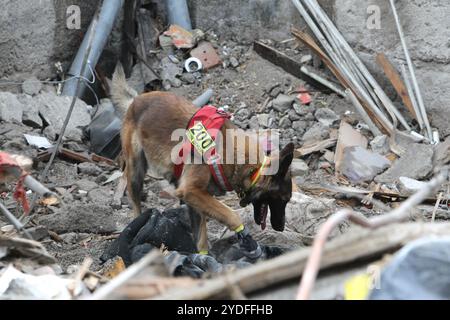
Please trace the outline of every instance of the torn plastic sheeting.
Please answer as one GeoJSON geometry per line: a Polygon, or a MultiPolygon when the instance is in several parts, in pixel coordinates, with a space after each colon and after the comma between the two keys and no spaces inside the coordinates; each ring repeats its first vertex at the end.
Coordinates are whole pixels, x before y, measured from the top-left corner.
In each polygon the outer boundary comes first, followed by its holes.
{"type": "Polygon", "coordinates": [[[189,209],[185,206],[179,208],[167,210],[162,213],[156,209],[150,209],[144,212],[130,223],[122,232],[120,235],[105,252],[100,259],[104,262],[112,258],[117,255],[121,256],[126,266],[128,266],[137,261],[149,251],[155,247],[159,249],[163,243],[170,251],[176,250],[185,253],[196,253],[196,247],[190,226],[189,209]]]}
{"type": "MultiPolygon", "coordinates": [[[[200,278],[206,273],[218,273],[230,267],[241,268],[248,266],[255,262],[244,257],[237,243],[226,241],[226,246],[221,245],[221,249],[211,248],[211,255],[198,255],[194,238],[196,223],[197,214],[186,206],[161,212],[156,209],[150,209],[143,213],[129,224],[120,235],[103,254],[100,258],[103,262],[120,255],[127,267],[138,261],[154,248],[160,248],[162,244],[170,251],[165,257],[165,262],[171,275],[176,276],[189,276],[195,278],[200,278]],[[212,252],[217,252],[216,257],[212,252]]],[[[264,260],[281,254],[286,250],[276,247],[262,246],[264,260]]]]}
{"type": "Polygon", "coordinates": [[[369,300],[450,300],[450,237],[443,238],[423,238],[410,243],[398,252],[382,272],[380,281],[378,287],[372,290],[369,300]]]}

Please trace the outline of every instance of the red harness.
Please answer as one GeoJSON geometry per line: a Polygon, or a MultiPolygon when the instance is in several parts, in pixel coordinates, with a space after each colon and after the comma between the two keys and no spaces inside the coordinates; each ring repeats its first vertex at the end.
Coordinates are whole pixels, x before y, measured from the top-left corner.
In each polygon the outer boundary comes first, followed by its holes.
{"type": "MultiPolygon", "coordinates": [[[[226,120],[231,118],[231,115],[212,106],[206,105],[198,110],[190,120],[187,127],[187,131],[201,123],[211,138],[215,141],[219,132],[226,120]]],[[[224,173],[222,164],[220,162],[219,154],[216,154],[216,147],[214,146],[203,153],[203,157],[208,164],[212,175],[217,185],[223,190],[228,191],[232,191],[233,189],[224,173]]],[[[187,154],[188,155],[199,151],[194,148],[194,145],[186,137],[179,152],[179,162],[174,167],[174,176],[178,179],[181,177],[187,154]]]]}

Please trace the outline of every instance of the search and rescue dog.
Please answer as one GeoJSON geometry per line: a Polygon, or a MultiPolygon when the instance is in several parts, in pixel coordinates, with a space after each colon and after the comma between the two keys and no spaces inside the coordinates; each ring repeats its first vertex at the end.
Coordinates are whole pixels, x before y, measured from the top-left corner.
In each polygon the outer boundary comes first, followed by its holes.
{"type": "Polygon", "coordinates": [[[233,190],[238,193],[241,207],[253,203],[255,222],[265,229],[267,213],[269,207],[271,226],[278,231],[283,231],[285,223],[285,208],[292,195],[292,183],[290,173],[290,165],[293,158],[294,146],[291,142],[281,150],[272,150],[270,155],[265,155],[256,136],[246,135],[244,144],[240,143],[239,138],[243,134],[234,134],[231,139],[229,131],[238,129],[230,120],[230,115],[209,105],[199,109],[186,99],[167,92],[152,92],[139,95],[127,85],[124,72],[120,64],[116,68],[112,79],[110,95],[116,108],[123,116],[123,121],[121,135],[124,170],[127,180],[127,191],[136,215],[141,213],[140,199],[145,175],[148,170],[176,185],[176,195],[201,215],[201,219],[198,238],[198,248],[201,253],[206,253],[208,249],[206,226],[207,217],[215,219],[237,233],[240,247],[245,255],[250,258],[258,258],[261,254],[261,249],[248,232],[237,213],[213,197],[219,193],[233,190]],[[199,153],[204,160],[201,164],[187,161],[188,155],[199,153]],[[184,132],[184,142],[174,141],[174,132],[180,129],[184,132]],[[245,161],[237,161],[242,155],[245,161]],[[257,154],[253,154],[252,150],[256,150],[257,154]]]}

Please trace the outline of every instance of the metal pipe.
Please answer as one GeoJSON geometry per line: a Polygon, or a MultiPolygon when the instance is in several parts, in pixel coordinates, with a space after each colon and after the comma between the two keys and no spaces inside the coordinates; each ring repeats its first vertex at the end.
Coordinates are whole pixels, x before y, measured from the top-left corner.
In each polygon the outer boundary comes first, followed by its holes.
{"type": "Polygon", "coordinates": [[[215,92],[211,89],[207,89],[206,91],[194,100],[193,101],[192,103],[196,106],[200,108],[207,104],[210,100],[214,93],[215,92]]]}
{"type": "Polygon", "coordinates": [[[345,93],[348,99],[353,104],[357,111],[360,115],[365,123],[368,125],[370,130],[375,137],[382,135],[381,131],[378,129],[362,106],[357,98],[354,94],[350,89],[346,89],[345,93]]]}
{"type": "MultiPolygon", "coordinates": [[[[354,76],[349,71],[344,68],[339,64],[335,64],[338,69],[353,85],[355,87],[358,94],[369,105],[371,109],[377,116],[380,122],[382,122],[388,130],[392,131],[393,127],[392,123],[391,123],[376,105],[365,90],[361,86],[354,76]]],[[[336,54],[327,41],[312,19],[309,15],[304,7],[299,0],[291,0],[305,20],[306,22],[327,52],[330,56],[333,61],[341,61],[337,58],[336,54]]]]}
{"type": "Polygon", "coordinates": [[[417,117],[417,120],[421,130],[425,129],[424,128],[424,122],[422,116],[422,114],[419,107],[415,96],[414,93],[411,82],[406,71],[406,69],[403,63],[400,64],[401,67],[401,71],[404,82],[407,89],[408,95],[409,96],[413,106],[414,111],[417,117]]]}
{"type": "Polygon", "coordinates": [[[0,201],[0,210],[10,223],[15,227],[17,231],[22,232],[24,233],[26,237],[32,240],[33,240],[32,236],[29,233],[29,232],[24,229],[24,225],[10,212],[0,201]]]}
{"type": "MultiPolygon", "coordinates": [[[[388,104],[384,107],[391,109],[392,112],[400,114],[396,109],[392,102],[382,89],[381,87],[373,77],[366,67],[347,42],[327,15],[323,10],[316,0],[312,0],[308,2],[310,0],[303,0],[308,4],[316,11],[319,17],[323,20],[325,24],[330,30],[333,35],[336,36],[343,48],[347,53],[356,65],[361,71],[372,87],[378,91],[379,95],[381,101],[384,101],[388,104]]],[[[410,128],[406,121],[405,122],[403,118],[402,123],[409,131],[410,128]]],[[[403,117],[400,115],[401,119],[403,117]]]]}
{"type": "Polygon", "coordinates": [[[417,80],[415,73],[414,66],[411,59],[402,28],[397,11],[393,0],[390,0],[390,2],[393,12],[397,27],[399,35],[404,52],[407,63],[410,73],[413,85],[417,100],[425,126],[427,131],[428,137],[433,142],[433,136],[430,124],[427,115],[426,110],[423,99],[417,80]]]}
{"type": "Polygon", "coordinates": [[[24,180],[24,182],[25,186],[43,197],[43,198],[57,201],[57,197],[55,193],[51,191],[31,176],[27,175],[24,180]]]}
{"type": "MultiPolygon", "coordinates": [[[[69,75],[77,77],[82,77],[91,81],[93,71],[107,42],[109,34],[111,33],[114,23],[123,5],[124,0],[104,0],[102,6],[99,16],[93,40],[92,41],[92,46],[87,59],[89,66],[82,74],[83,62],[88,46],[88,40],[93,29],[93,24],[91,23],[88,30],[85,35],[81,45],[73,62],[69,71],[69,75]]],[[[75,96],[77,93],[77,78],[73,78],[65,83],[62,94],[68,96],[75,96]]],[[[79,92],[79,97],[83,94],[85,87],[82,82],[79,92]]]]}
{"type": "Polygon", "coordinates": [[[322,84],[330,89],[339,95],[345,98],[346,97],[346,93],[340,89],[337,85],[318,75],[312,72],[304,66],[301,66],[301,71],[318,82],[322,84]]]}
{"type": "Polygon", "coordinates": [[[174,24],[178,25],[187,30],[191,30],[192,28],[189,12],[186,0],[166,0],[166,7],[168,18],[168,24],[174,24]]]}

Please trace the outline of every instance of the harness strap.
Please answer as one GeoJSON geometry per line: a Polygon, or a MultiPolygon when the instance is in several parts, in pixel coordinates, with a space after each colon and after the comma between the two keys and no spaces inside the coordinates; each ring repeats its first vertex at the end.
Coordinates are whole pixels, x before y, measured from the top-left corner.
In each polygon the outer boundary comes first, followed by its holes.
{"type": "MultiPolygon", "coordinates": [[[[225,122],[225,121],[231,117],[230,113],[223,112],[212,106],[207,105],[199,109],[190,120],[186,129],[189,129],[200,121],[215,142],[218,133],[225,122]]],[[[216,184],[223,190],[228,191],[232,191],[233,189],[224,172],[222,164],[220,162],[220,158],[216,151],[215,146],[204,153],[203,155],[210,169],[210,171],[216,184]]],[[[185,158],[188,154],[195,152],[193,145],[189,140],[186,139],[179,152],[179,164],[174,165],[174,175],[178,180],[182,174],[184,166],[185,158]]]]}

